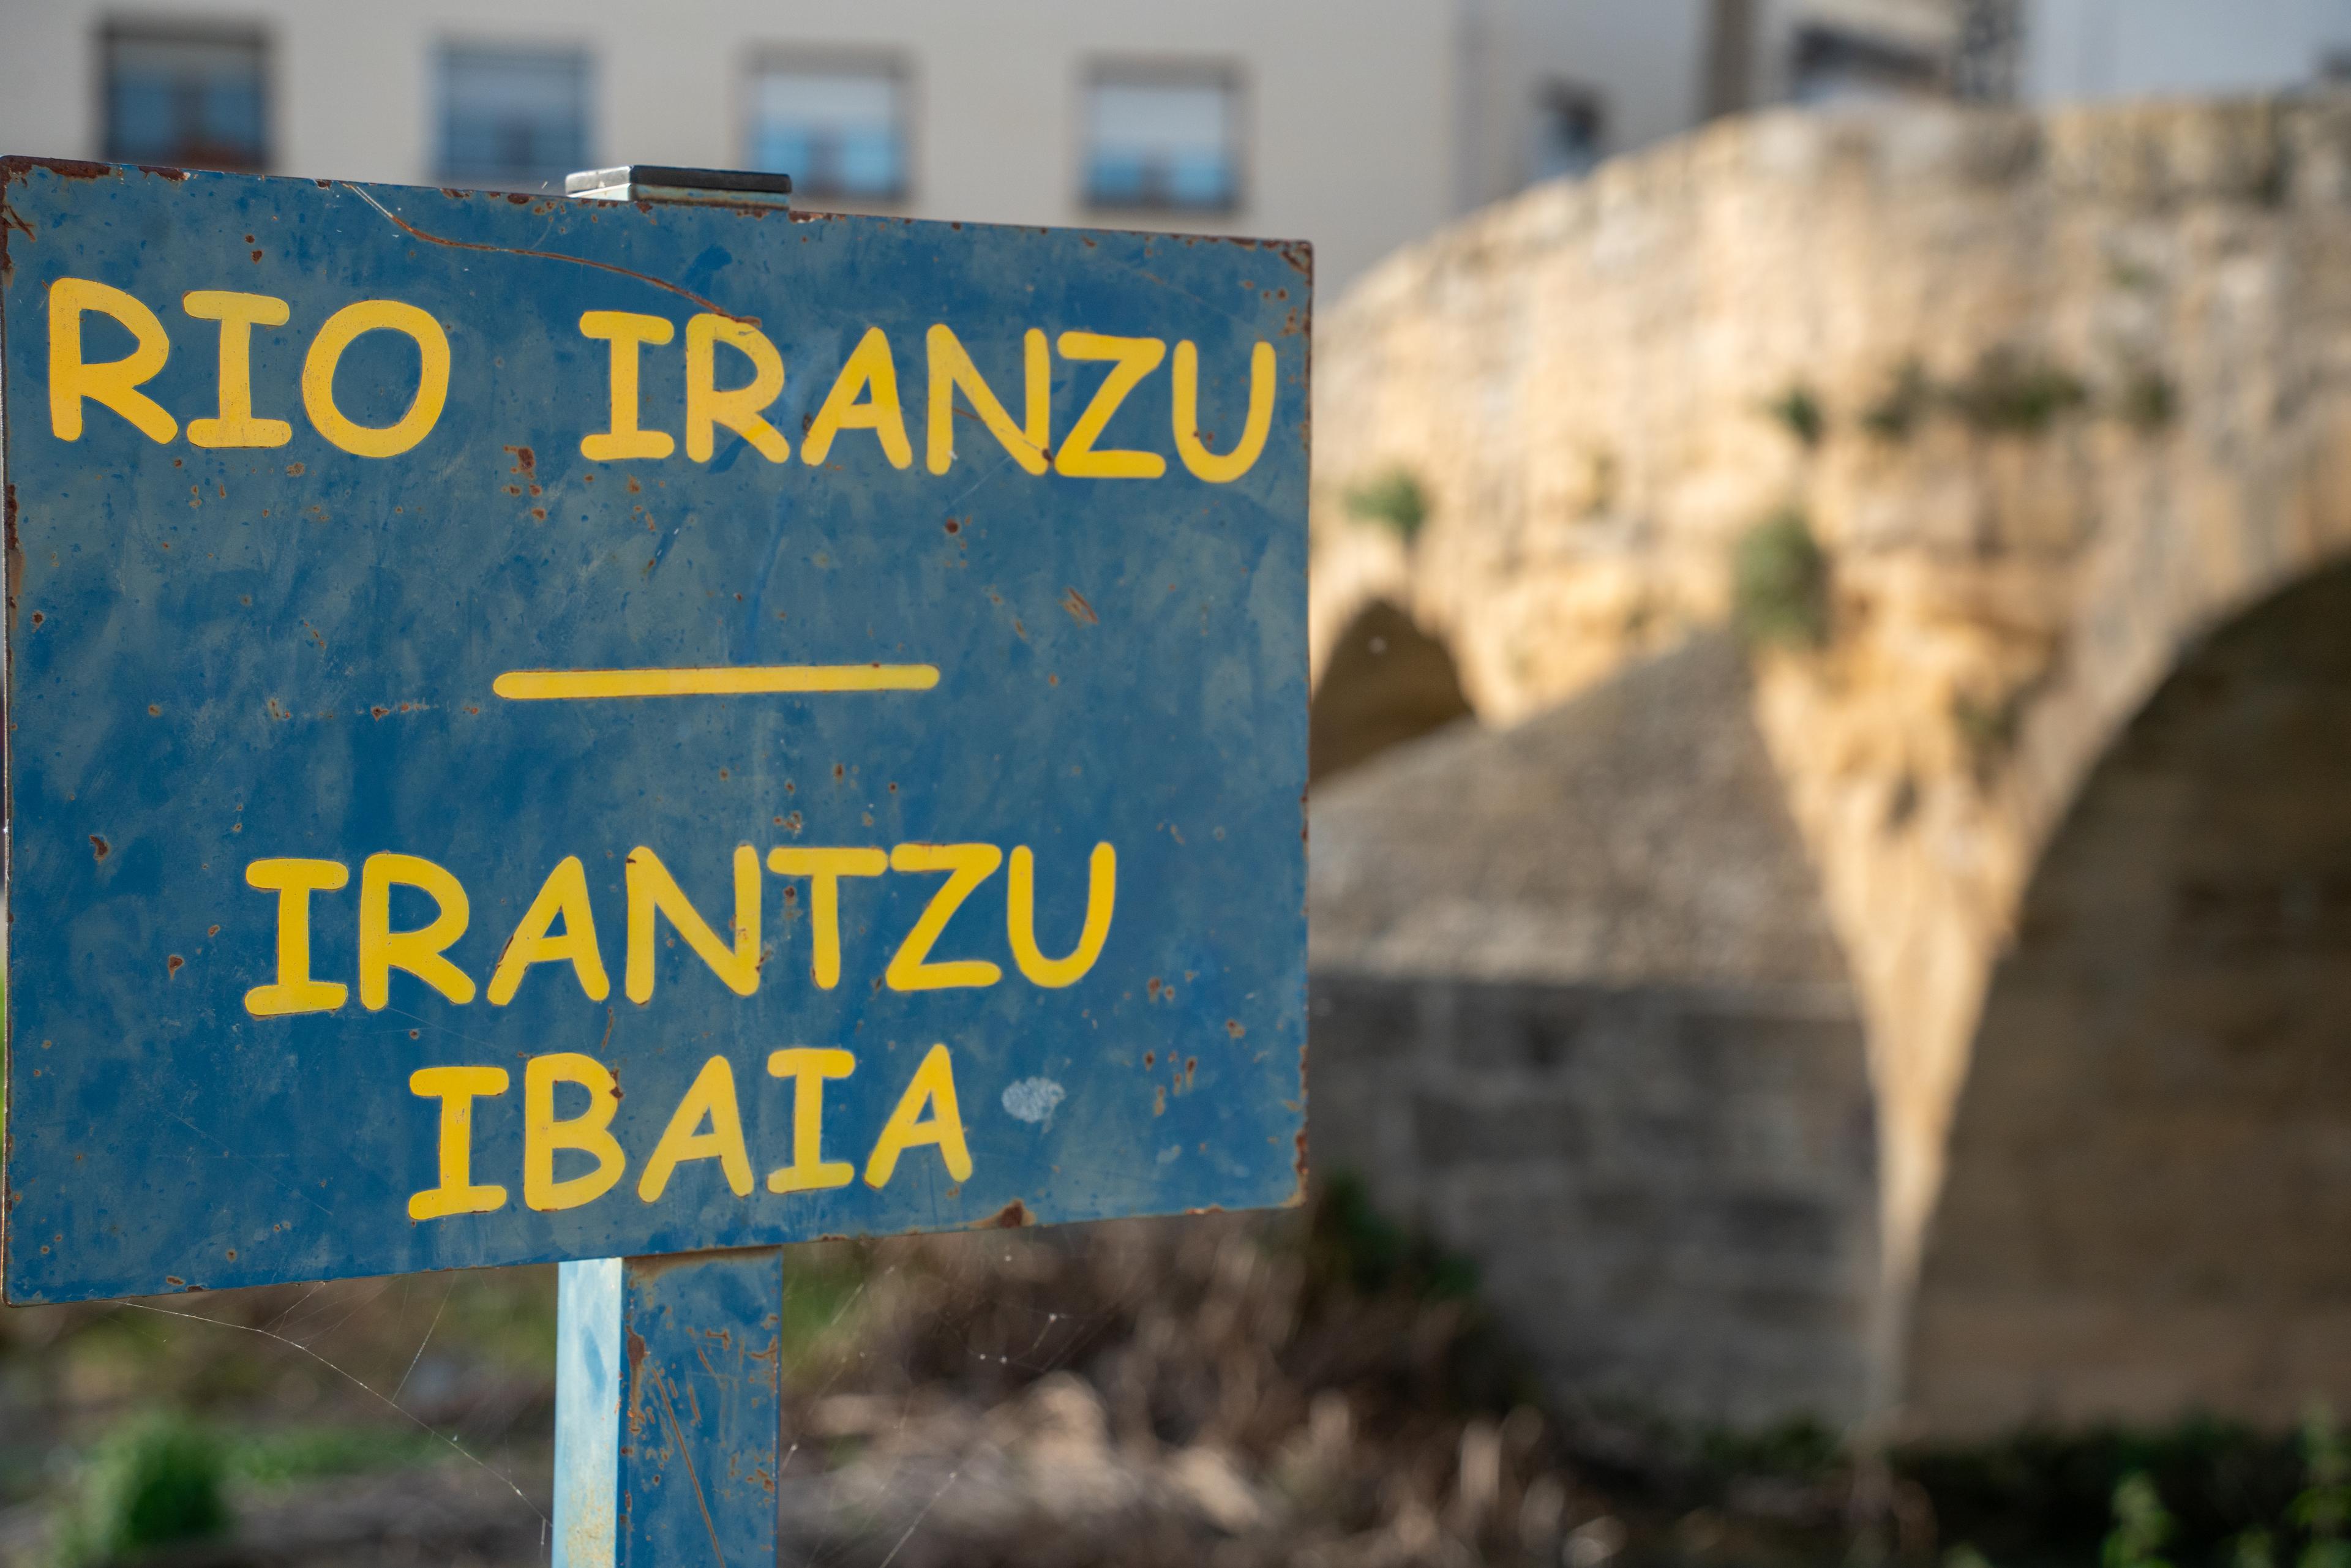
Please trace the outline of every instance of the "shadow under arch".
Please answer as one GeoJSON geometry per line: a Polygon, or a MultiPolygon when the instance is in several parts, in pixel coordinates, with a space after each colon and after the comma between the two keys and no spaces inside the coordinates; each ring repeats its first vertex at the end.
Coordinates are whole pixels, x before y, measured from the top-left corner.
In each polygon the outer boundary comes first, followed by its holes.
{"type": "Polygon", "coordinates": [[[1384,599],[1373,601],[1355,615],[1336,640],[1310,706],[1310,779],[1318,782],[1360,764],[1389,747],[1417,737],[1472,714],[1452,655],[1443,643],[1425,632],[1401,608],[1384,599]]]}
{"type": "Polygon", "coordinates": [[[2282,1427],[2315,1398],[2351,1406],[2351,565],[2336,565],[2258,602],[2191,647],[2092,771],[2033,875],[2011,949],[1994,974],[1949,1140],[1946,1180],[1923,1261],[1908,1354],[1906,1423],[1924,1434],[1973,1437],[2026,1425],[2164,1424],[2199,1411],[2282,1427]]]}

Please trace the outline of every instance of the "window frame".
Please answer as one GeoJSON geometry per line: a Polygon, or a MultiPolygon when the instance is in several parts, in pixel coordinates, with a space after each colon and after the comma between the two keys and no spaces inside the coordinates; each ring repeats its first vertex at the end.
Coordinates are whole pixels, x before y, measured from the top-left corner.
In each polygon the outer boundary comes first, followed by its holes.
{"type": "Polygon", "coordinates": [[[1251,154],[1256,132],[1249,76],[1241,61],[1228,57],[1109,55],[1088,58],[1080,75],[1078,111],[1074,118],[1077,205],[1084,213],[1111,215],[1215,219],[1236,219],[1249,211],[1255,194],[1251,154]],[[1224,94],[1228,112],[1225,153],[1228,162],[1228,196],[1215,204],[1124,199],[1098,195],[1094,182],[1093,114],[1096,91],[1110,85],[1153,86],[1214,86],[1224,94]]]}
{"type": "Polygon", "coordinates": [[[800,170],[781,171],[791,177],[796,207],[804,196],[812,202],[843,204],[849,210],[904,208],[912,204],[920,184],[918,77],[914,59],[904,52],[885,48],[818,48],[778,47],[755,50],[737,77],[737,146],[742,168],[759,168],[756,154],[760,124],[760,85],[769,74],[888,78],[894,90],[895,126],[899,139],[899,177],[895,188],[887,194],[836,189],[808,182],[800,170]]]}
{"type": "Polygon", "coordinates": [[[1585,80],[1562,77],[1541,77],[1533,83],[1534,131],[1524,143],[1528,163],[1521,184],[1529,185],[1551,180],[1586,178],[1611,156],[1609,103],[1606,94],[1585,80]],[[1553,123],[1573,112],[1587,115],[1593,131],[1592,162],[1583,169],[1546,172],[1540,167],[1539,146],[1547,141],[1553,123]]]}
{"type": "Polygon", "coordinates": [[[117,46],[125,43],[152,43],[247,47],[256,57],[259,107],[259,131],[256,160],[248,164],[184,163],[177,160],[163,166],[184,166],[235,172],[266,172],[275,166],[277,137],[276,51],[269,28],[262,24],[197,17],[163,17],[131,16],[103,18],[98,27],[96,100],[99,110],[99,140],[104,162],[136,162],[115,141],[118,79],[114,66],[117,46]]]}
{"type": "Polygon", "coordinates": [[[527,38],[442,36],[431,46],[428,90],[434,96],[430,119],[432,178],[437,183],[455,188],[529,192],[541,194],[560,194],[565,174],[598,166],[596,90],[598,69],[594,50],[587,44],[527,38]],[[529,176],[520,170],[480,174],[457,169],[450,156],[454,103],[451,71],[453,61],[465,55],[567,59],[578,63],[580,82],[579,121],[580,148],[571,168],[549,172],[529,186],[518,183],[529,176]]]}
{"type": "Polygon", "coordinates": [[[1902,41],[1829,22],[1809,21],[1798,25],[1787,42],[1788,100],[1798,107],[1816,107],[1851,101],[1891,101],[1943,96],[1949,78],[1946,65],[1929,51],[1902,41]],[[1807,83],[1829,78],[1865,86],[1862,92],[1823,93],[1810,89],[1807,83]]]}

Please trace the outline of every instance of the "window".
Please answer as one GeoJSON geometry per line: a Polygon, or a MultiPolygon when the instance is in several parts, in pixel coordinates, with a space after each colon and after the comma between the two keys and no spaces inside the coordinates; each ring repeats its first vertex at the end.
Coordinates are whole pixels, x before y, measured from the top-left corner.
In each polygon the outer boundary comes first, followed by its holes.
{"type": "Polygon", "coordinates": [[[1795,35],[1792,95],[1797,102],[1811,105],[1882,100],[1931,93],[1939,88],[1943,72],[1938,59],[1903,42],[1824,26],[1805,26],[1795,35]]]}
{"type": "Polygon", "coordinates": [[[1605,152],[1604,110],[1596,95],[1566,84],[1551,83],[1539,89],[1530,161],[1530,179],[1534,181],[1585,175],[1603,160],[1605,152]]]}
{"type": "Polygon", "coordinates": [[[1090,83],[1086,115],[1085,196],[1095,206],[1214,212],[1233,210],[1239,204],[1238,93],[1233,77],[1223,71],[1105,70],[1090,83]]]}
{"type": "Polygon", "coordinates": [[[906,91],[902,74],[891,65],[776,65],[756,71],[751,89],[748,162],[755,169],[790,175],[797,193],[811,197],[893,201],[908,193],[906,91]]]}
{"type": "Polygon", "coordinates": [[[112,161],[250,172],[267,163],[266,45],[262,36],[249,32],[119,26],[104,33],[106,156],[112,161]]]}
{"type": "Polygon", "coordinates": [[[443,178],[467,184],[538,188],[590,164],[588,129],[589,62],[583,54],[575,51],[518,47],[445,47],[440,57],[440,172],[443,178]]]}

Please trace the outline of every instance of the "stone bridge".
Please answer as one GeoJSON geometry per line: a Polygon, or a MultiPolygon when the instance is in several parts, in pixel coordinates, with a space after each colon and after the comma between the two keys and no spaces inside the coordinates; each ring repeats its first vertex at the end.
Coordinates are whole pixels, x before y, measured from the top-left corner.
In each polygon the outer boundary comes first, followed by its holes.
{"type": "Polygon", "coordinates": [[[1468,1251],[1563,1399],[1749,1427],[1806,1413],[1876,1431],[1959,1436],[2032,1422],[2163,1421],[2197,1408],[2282,1424],[2315,1395],[2351,1400],[2351,101],[2315,99],[2024,114],[1922,110],[1738,121],[1490,210],[1389,261],[1323,315],[1316,362],[1314,940],[1316,1155],[1468,1251]]]}

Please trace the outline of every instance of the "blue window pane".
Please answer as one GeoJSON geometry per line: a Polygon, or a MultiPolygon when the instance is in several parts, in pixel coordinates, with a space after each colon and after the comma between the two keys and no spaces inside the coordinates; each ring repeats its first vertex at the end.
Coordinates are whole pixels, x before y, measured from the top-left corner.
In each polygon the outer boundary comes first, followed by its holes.
{"type": "Polygon", "coordinates": [[[767,125],[758,128],[750,162],[760,172],[793,174],[798,188],[805,191],[810,157],[810,142],[806,133],[797,126],[767,125]]]}
{"type": "Polygon", "coordinates": [[[261,133],[261,106],[258,81],[214,81],[207,84],[200,101],[200,120],[206,138],[223,144],[258,146],[261,133]]]}
{"type": "Polygon", "coordinates": [[[840,144],[840,165],[841,183],[845,189],[862,193],[885,193],[895,191],[902,183],[899,143],[893,134],[879,130],[845,134],[840,144]]]}
{"type": "Polygon", "coordinates": [[[1098,204],[1126,205],[1142,204],[1147,186],[1146,165],[1139,156],[1103,152],[1095,154],[1090,169],[1089,198],[1098,204]]]}
{"type": "Polygon", "coordinates": [[[151,77],[115,81],[112,92],[112,114],[108,141],[110,156],[123,161],[168,163],[180,141],[175,113],[175,99],[168,80],[151,77]]]}
{"type": "Polygon", "coordinates": [[[1174,158],[1170,163],[1169,188],[1174,204],[1190,206],[1215,206],[1228,204],[1233,195],[1228,164],[1220,154],[1193,153],[1174,158]]]}

